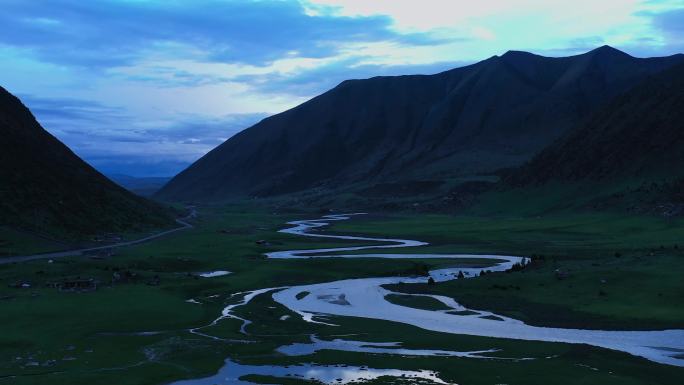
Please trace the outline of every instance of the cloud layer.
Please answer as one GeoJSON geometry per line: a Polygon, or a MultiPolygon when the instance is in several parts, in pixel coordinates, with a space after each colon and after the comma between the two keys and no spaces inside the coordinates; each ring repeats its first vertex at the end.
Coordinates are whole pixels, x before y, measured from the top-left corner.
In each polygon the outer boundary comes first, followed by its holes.
{"type": "Polygon", "coordinates": [[[392,21],[388,16],[372,16],[354,17],[325,15],[309,16],[301,3],[290,1],[221,1],[215,0],[175,1],[121,1],[37,0],[28,2],[23,0],[5,0],[0,18],[3,29],[0,42],[29,50],[38,58],[55,64],[79,66],[89,68],[105,68],[131,64],[149,55],[168,57],[186,56],[201,60],[264,65],[291,54],[306,58],[318,58],[334,56],[345,42],[353,41],[360,42],[395,41],[413,44],[429,44],[435,41],[428,33],[397,34],[390,29],[392,21]]]}

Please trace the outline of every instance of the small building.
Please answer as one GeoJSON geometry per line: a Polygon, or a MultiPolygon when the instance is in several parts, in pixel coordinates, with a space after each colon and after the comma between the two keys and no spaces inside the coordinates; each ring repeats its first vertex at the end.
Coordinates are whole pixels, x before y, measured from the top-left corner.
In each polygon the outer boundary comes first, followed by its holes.
{"type": "Polygon", "coordinates": [[[77,291],[81,292],[86,291],[92,291],[97,290],[98,285],[98,281],[92,279],[83,279],[65,280],[61,282],[53,285],[61,291],[77,291]]]}

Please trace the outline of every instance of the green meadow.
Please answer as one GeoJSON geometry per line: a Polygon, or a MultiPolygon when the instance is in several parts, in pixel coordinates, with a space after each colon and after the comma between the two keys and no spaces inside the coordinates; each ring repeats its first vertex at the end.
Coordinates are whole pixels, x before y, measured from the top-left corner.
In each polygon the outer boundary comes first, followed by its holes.
{"type": "MultiPolygon", "coordinates": [[[[240,299],[231,295],[253,289],[332,281],[347,278],[423,274],[431,268],[475,264],[479,261],[350,259],[266,260],[263,254],[269,251],[359,245],[353,241],[329,241],[277,233],[290,220],[319,217],[314,213],[275,213],[262,207],[242,204],[200,208],[193,228],[141,245],[119,249],[109,258],[74,257],[0,265],[0,384],[156,384],[211,375],[229,358],[248,364],[285,365],[303,363],[366,365],[370,367],[436,370],[444,380],[461,384],[679,384],[684,369],[655,363],[623,353],[581,345],[520,341],[444,334],[390,322],[344,317],[330,317],[332,326],[308,323],[264,294],[236,310],[236,315],[253,321],[242,335],[239,320],[226,319],[199,331],[218,340],[188,331],[209,324],[220,315],[223,307],[240,299]],[[409,357],[323,350],[308,356],[286,356],[275,351],[278,346],[309,341],[311,333],[328,340],[344,335],[353,340],[382,342],[401,341],[404,347],[419,349],[466,350],[499,349],[487,359],[443,357],[409,357]],[[67,292],[50,287],[50,283],[92,278],[101,283],[95,291],[67,292]],[[225,269],[232,274],[204,279],[198,273],[225,269]],[[10,288],[20,281],[31,284],[28,288],[10,288]],[[117,281],[115,275],[129,277],[117,281]]],[[[644,216],[596,214],[517,217],[496,215],[464,216],[405,214],[370,214],[334,224],[324,232],[399,237],[428,241],[431,245],[395,252],[498,254],[535,256],[534,262],[521,272],[487,274],[483,277],[434,284],[397,285],[391,290],[407,293],[432,293],[450,296],[470,308],[491,311],[537,325],[622,329],[684,328],[684,254],[678,242],[684,238],[684,221],[644,216]],[[568,273],[562,280],[556,276],[558,268],[568,273]]],[[[439,308],[431,299],[394,294],[388,300],[408,307],[439,308]]],[[[281,379],[254,378],[254,382],[284,383],[281,379]]],[[[374,383],[398,383],[393,379],[380,379],[374,383]]],[[[289,378],[288,383],[309,383],[289,378]]]]}

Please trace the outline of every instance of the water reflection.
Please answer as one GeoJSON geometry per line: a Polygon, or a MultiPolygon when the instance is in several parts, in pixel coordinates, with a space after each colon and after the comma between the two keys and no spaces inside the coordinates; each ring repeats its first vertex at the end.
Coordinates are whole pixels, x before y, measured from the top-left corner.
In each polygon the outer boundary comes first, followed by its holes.
{"type": "Polygon", "coordinates": [[[381,377],[391,377],[407,379],[419,379],[428,383],[437,384],[451,384],[439,378],[436,372],[426,370],[414,371],[391,369],[376,369],[363,366],[331,365],[315,365],[311,364],[283,366],[263,365],[243,365],[229,359],[217,374],[206,378],[178,381],[170,385],[249,385],[254,383],[239,379],[247,375],[271,376],[277,378],[293,378],[321,382],[327,384],[346,384],[374,380],[381,377]]]}

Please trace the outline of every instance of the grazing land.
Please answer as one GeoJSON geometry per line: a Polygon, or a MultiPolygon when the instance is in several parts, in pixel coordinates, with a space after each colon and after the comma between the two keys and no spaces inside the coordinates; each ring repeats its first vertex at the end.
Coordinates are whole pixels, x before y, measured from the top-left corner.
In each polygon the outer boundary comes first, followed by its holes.
{"type": "MultiPolygon", "coordinates": [[[[201,207],[193,228],[150,243],[120,249],[106,260],[83,257],[0,265],[0,320],[6,331],[0,338],[0,383],[22,384],[45,383],[151,384],[212,375],[227,358],[250,364],[287,365],[310,362],[411,370],[428,369],[440,373],[440,378],[458,383],[485,384],[494,382],[530,384],[543,383],[676,384],[684,369],[655,363],[623,353],[581,345],[531,342],[438,333],[392,322],[349,317],[328,317],[330,325],[308,323],[264,293],[236,310],[235,315],[252,321],[241,334],[241,320],[227,318],[194,334],[188,330],[210,324],[226,306],[239,300],[234,294],[249,290],[365,277],[414,276],[436,268],[481,265],[482,261],[422,260],[344,259],[340,258],[268,260],[262,254],[270,251],[359,245],[357,241],[328,242],[276,232],[288,220],[319,216],[315,214],[276,214],[252,205],[201,207]],[[307,356],[286,356],[273,351],[283,345],[309,342],[311,334],[328,341],[346,335],[360,341],[380,342],[401,341],[403,349],[498,350],[485,359],[445,357],[416,357],[322,350],[307,356]],[[98,280],[97,290],[59,290],[52,285],[79,279],[98,280]],[[202,279],[199,273],[225,269],[232,274],[202,279]],[[31,287],[14,287],[23,282],[31,287]]],[[[655,329],[684,327],[684,285],[680,279],[684,255],[673,243],[684,230],[681,222],[650,217],[621,217],[617,215],[595,215],[530,219],[455,217],[440,215],[389,214],[364,216],[338,223],[324,232],[404,237],[432,242],[427,247],[399,249],[395,252],[504,253],[536,257],[523,271],[487,274],[478,278],[428,284],[405,284],[390,288],[395,292],[439,294],[452,297],[468,308],[491,311],[535,325],[578,328],[655,329]],[[558,268],[568,272],[567,278],[557,278],[558,268]]],[[[436,309],[440,304],[398,295],[389,300],[404,306],[436,309]]]]}

